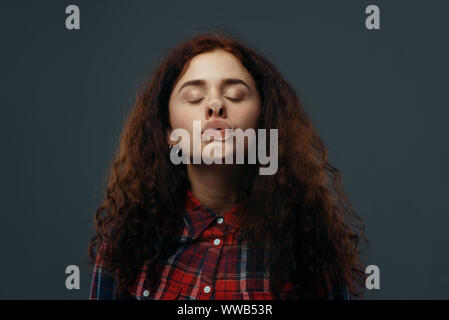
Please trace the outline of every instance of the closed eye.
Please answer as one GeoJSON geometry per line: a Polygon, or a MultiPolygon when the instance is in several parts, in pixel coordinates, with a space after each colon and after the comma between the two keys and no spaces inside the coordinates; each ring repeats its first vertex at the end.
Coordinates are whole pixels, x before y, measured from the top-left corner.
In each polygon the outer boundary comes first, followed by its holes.
{"type": "Polygon", "coordinates": [[[202,98],[199,99],[191,101],[188,102],[191,104],[198,104],[204,99],[202,98]]]}
{"type": "MultiPolygon", "coordinates": [[[[225,97],[229,100],[234,102],[238,102],[243,100],[243,98],[239,98],[225,97]]],[[[204,98],[200,98],[200,99],[189,101],[190,104],[199,104],[203,99],[204,98]]]]}
{"type": "Polygon", "coordinates": [[[237,102],[243,100],[243,98],[236,98],[226,97],[227,99],[233,101],[233,102],[237,102]]]}

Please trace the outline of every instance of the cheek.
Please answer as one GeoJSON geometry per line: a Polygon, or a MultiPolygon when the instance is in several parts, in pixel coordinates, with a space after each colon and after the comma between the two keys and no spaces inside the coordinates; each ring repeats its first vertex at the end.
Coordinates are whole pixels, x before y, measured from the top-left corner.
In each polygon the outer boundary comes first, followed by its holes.
{"type": "Polygon", "coordinates": [[[181,128],[185,129],[191,132],[193,123],[193,120],[195,120],[195,114],[190,110],[186,108],[180,108],[174,107],[170,109],[170,123],[173,129],[180,128],[181,128]]]}
{"type": "Polygon", "coordinates": [[[257,129],[256,128],[260,113],[260,105],[258,104],[254,104],[252,105],[246,106],[243,108],[237,108],[234,110],[232,116],[236,120],[232,122],[238,127],[242,129],[246,129],[251,128],[257,129]]]}

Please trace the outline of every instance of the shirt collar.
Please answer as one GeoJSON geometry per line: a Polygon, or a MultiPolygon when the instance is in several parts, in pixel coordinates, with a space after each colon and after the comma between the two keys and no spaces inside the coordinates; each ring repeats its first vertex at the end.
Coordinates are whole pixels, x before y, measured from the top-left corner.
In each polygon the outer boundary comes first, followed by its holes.
{"type": "Polygon", "coordinates": [[[187,195],[185,205],[186,216],[188,228],[189,236],[194,239],[196,238],[217,219],[221,216],[224,220],[224,223],[230,226],[234,229],[239,229],[238,216],[237,212],[240,207],[240,204],[235,204],[232,208],[222,215],[218,215],[201,203],[192,193],[190,189],[187,189],[187,195]]]}

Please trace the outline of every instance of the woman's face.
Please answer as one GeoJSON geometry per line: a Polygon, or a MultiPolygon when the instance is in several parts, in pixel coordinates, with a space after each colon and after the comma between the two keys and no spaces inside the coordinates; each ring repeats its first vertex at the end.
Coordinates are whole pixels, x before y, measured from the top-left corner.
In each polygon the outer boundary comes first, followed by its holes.
{"type": "Polygon", "coordinates": [[[251,128],[256,129],[261,107],[261,100],[256,88],[255,81],[251,75],[234,55],[222,50],[215,51],[201,54],[194,57],[184,74],[177,81],[171,93],[169,101],[169,119],[172,130],[179,128],[187,130],[190,135],[190,150],[192,150],[193,130],[193,121],[201,121],[201,131],[203,135],[206,129],[211,129],[205,134],[222,137],[222,140],[218,139],[211,141],[201,141],[201,153],[207,145],[209,150],[214,146],[222,148],[222,159],[226,155],[225,151],[235,152],[235,147],[231,150],[224,147],[231,139],[225,141],[224,130],[214,132],[214,128],[240,129],[244,131],[251,128]]]}

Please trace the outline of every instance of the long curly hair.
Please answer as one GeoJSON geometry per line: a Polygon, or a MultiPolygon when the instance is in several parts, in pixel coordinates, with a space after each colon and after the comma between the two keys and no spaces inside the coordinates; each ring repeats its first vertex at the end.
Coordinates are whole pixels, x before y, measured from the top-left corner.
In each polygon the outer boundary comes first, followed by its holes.
{"type": "Polygon", "coordinates": [[[327,149],[304,110],[296,93],[272,64],[260,54],[244,45],[238,38],[220,30],[196,35],[170,50],[138,92],[136,102],[129,115],[121,135],[118,150],[109,170],[106,194],[95,215],[93,236],[88,248],[91,265],[95,262],[96,256],[101,253],[110,267],[119,272],[116,294],[122,293],[135,282],[138,272],[145,263],[150,270],[164,251],[164,236],[182,231],[185,197],[190,185],[185,164],[175,165],[170,162],[166,131],[170,130],[168,102],[171,90],[194,57],[200,54],[217,50],[223,50],[234,55],[254,78],[261,100],[261,111],[258,128],[278,128],[278,171],[273,175],[258,175],[255,165],[249,167],[247,183],[241,194],[242,209],[240,214],[244,228],[244,237],[253,241],[268,238],[272,254],[269,261],[273,287],[285,280],[292,281],[301,297],[310,297],[308,280],[325,266],[331,266],[336,279],[347,286],[352,297],[360,296],[363,292],[364,282],[364,265],[359,256],[361,240],[368,244],[364,234],[363,221],[352,207],[342,187],[341,172],[329,163],[327,149]]]}

